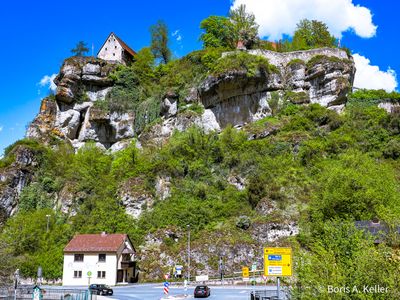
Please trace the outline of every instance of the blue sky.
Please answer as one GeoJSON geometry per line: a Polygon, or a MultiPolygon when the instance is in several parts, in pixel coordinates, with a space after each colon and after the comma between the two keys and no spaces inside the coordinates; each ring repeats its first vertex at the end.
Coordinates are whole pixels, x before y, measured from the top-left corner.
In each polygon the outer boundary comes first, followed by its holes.
{"type": "MultiPolygon", "coordinates": [[[[200,34],[199,23],[209,15],[226,15],[232,5],[243,3],[256,7],[255,16],[262,21],[264,11],[271,11],[276,15],[290,16],[271,24],[267,22],[260,27],[279,31],[279,24],[288,23],[288,17],[295,25],[298,12],[289,12],[293,8],[268,4],[273,0],[199,0],[185,1],[181,0],[159,1],[101,1],[50,1],[2,2],[0,13],[0,28],[3,44],[0,48],[0,55],[3,59],[0,74],[0,152],[8,145],[24,136],[26,126],[38,112],[41,98],[48,94],[48,86],[40,86],[39,83],[44,76],[57,73],[64,59],[71,55],[70,51],[79,40],[85,40],[90,46],[94,43],[95,53],[112,30],[129,45],[136,50],[148,45],[150,41],[149,27],[159,19],[163,19],[168,24],[171,34],[178,31],[171,39],[171,45],[174,55],[179,57],[193,50],[201,48],[198,38],[200,34]],[[260,2],[267,7],[256,9],[260,2]]],[[[387,1],[365,0],[337,0],[355,7],[359,5],[369,10],[372,14],[372,23],[378,27],[374,36],[361,38],[358,32],[372,24],[367,25],[362,10],[360,18],[348,17],[353,21],[341,20],[342,24],[335,24],[336,18],[334,14],[343,15],[332,8],[333,16],[322,12],[323,16],[331,26],[332,31],[342,31],[347,21],[351,23],[350,29],[342,33],[342,43],[364,58],[370,60],[369,64],[376,66],[377,78],[381,75],[382,86],[389,81],[385,75],[389,67],[395,72],[400,72],[400,64],[398,34],[400,4],[394,0],[387,1]]],[[[304,2],[303,16],[314,16],[317,5],[309,6],[310,1],[324,4],[327,0],[282,0],[281,3],[293,1],[300,5],[304,2]]],[[[369,81],[376,76],[366,75],[369,81]]],[[[394,72],[389,71],[392,77],[394,72]]],[[[363,63],[368,64],[364,59],[363,63]]]]}

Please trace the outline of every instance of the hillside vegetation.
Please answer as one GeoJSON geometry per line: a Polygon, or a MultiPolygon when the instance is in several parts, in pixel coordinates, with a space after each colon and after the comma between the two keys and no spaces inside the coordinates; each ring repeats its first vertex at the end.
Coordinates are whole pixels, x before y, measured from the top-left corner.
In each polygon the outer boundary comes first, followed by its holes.
{"type": "MultiPolygon", "coordinates": [[[[94,143],[88,143],[76,152],[71,145],[54,137],[47,146],[29,138],[8,146],[0,163],[0,170],[6,172],[12,168],[19,150],[27,149],[35,155],[35,169],[33,181],[21,191],[17,212],[0,226],[0,281],[6,283],[13,271],[19,267],[22,276],[35,278],[38,266],[42,266],[45,280],[59,279],[62,275],[63,248],[76,233],[128,233],[137,249],[142,281],[159,279],[173,267],[165,258],[180,264],[186,264],[187,224],[191,227],[193,257],[192,272],[207,270],[211,275],[217,275],[219,255],[224,256],[227,276],[255,260],[261,263],[263,246],[292,246],[294,253],[295,277],[283,281],[291,286],[293,299],[398,299],[400,288],[398,271],[400,266],[399,236],[395,233],[400,219],[400,114],[390,114],[377,107],[377,99],[399,99],[399,94],[363,90],[350,95],[350,100],[341,115],[317,104],[297,105],[292,91],[286,91],[283,100],[275,91],[269,100],[273,115],[245,125],[240,130],[229,126],[219,132],[206,132],[195,125],[184,131],[176,131],[160,145],[151,143],[138,147],[134,141],[126,149],[113,153],[99,149],[94,143]],[[354,221],[378,219],[389,226],[389,231],[378,246],[374,244],[374,238],[355,228],[354,221]],[[328,286],[380,285],[388,288],[388,294],[328,294],[328,286]],[[125,212],[122,191],[154,200],[144,204],[140,216],[136,219],[125,212]],[[280,231],[280,225],[290,226],[299,232],[273,237],[267,235],[280,231]],[[168,182],[168,196],[160,196],[158,185],[161,179],[168,182]],[[233,252],[241,254],[241,261],[233,260],[233,252]]],[[[130,66],[120,66],[111,76],[115,84],[105,100],[96,102],[95,107],[106,112],[131,111],[136,112],[135,127],[144,133],[160,121],[160,99],[169,92],[180,99],[179,113],[197,114],[205,108],[198,103],[182,106],[182,100],[209,74],[218,75],[232,70],[244,72],[249,78],[258,72],[274,73],[276,69],[265,59],[242,52],[220,58],[222,52],[234,48],[243,33],[238,22],[229,22],[227,18],[213,16],[202,22],[204,49],[175,60],[164,59],[165,64],[156,65],[151,49],[145,48],[138,52],[135,63],[130,66]],[[228,39],[232,30],[235,40],[228,39]]],[[[300,31],[302,24],[292,46],[301,49],[333,45],[334,40],[328,33],[315,40],[309,39],[310,32],[300,31]]],[[[244,43],[250,47],[264,45],[256,37],[254,19],[247,15],[250,24],[244,43]]],[[[327,28],[317,22],[303,22],[310,31],[327,28]]],[[[232,21],[240,19],[231,11],[232,21]]],[[[9,183],[0,181],[0,188],[9,183]]]]}
{"type": "MultiPolygon", "coordinates": [[[[395,268],[399,265],[397,236],[389,236],[386,242],[377,247],[361,233],[354,229],[353,220],[370,220],[376,217],[394,226],[399,218],[399,165],[400,143],[398,137],[400,128],[399,115],[389,115],[383,110],[373,106],[351,105],[342,116],[317,105],[302,107],[289,104],[276,115],[249,125],[241,131],[228,127],[221,133],[205,133],[194,127],[185,132],[176,132],[164,147],[138,150],[134,145],[111,156],[89,144],[75,155],[70,147],[62,143],[54,150],[29,141],[21,141],[10,147],[2,161],[8,160],[15,147],[33,147],[41,159],[36,181],[23,190],[18,214],[6,223],[1,233],[2,251],[12,256],[5,264],[19,266],[23,275],[34,277],[38,265],[43,266],[45,278],[59,278],[62,270],[62,248],[76,232],[127,232],[137,245],[142,245],[147,234],[166,229],[181,233],[189,223],[193,231],[195,243],[220,230],[228,231],[234,243],[256,243],[238,221],[240,216],[247,216],[251,223],[283,222],[288,218],[300,223],[300,233],[297,237],[279,241],[275,244],[292,245],[296,250],[296,295],[307,295],[315,292],[304,287],[311,285],[337,284],[342,285],[364,280],[397,287],[395,268]],[[171,198],[157,202],[136,221],[126,214],[118,201],[117,190],[121,182],[134,178],[141,184],[130,187],[155,195],[154,183],[157,176],[169,176],[171,180],[171,198]],[[54,196],[65,186],[77,197],[76,215],[66,215],[55,208],[54,196]],[[246,187],[242,192],[225,180],[232,173],[247,179],[246,187]],[[261,202],[276,203],[278,208],[267,215],[256,210],[261,202]],[[263,139],[249,140],[248,136],[273,126],[274,133],[263,139]],[[51,214],[49,231],[46,232],[46,214],[51,214]],[[373,279],[369,278],[371,273],[376,275],[373,279]]],[[[166,251],[178,253],[185,245],[185,238],[176,242],[172,239],[165,240],[166,251]]]]}

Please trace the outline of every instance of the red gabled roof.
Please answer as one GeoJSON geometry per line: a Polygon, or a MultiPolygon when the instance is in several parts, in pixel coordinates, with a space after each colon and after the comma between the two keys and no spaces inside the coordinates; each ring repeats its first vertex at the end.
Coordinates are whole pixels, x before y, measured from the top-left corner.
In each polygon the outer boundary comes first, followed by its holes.
{"type": "Polygon", "coordinates": [[[137,53],[133,50],[124,42],[117,36],[114,33],[114,35],[121,45],[123,49],[129,53],[133,56],[137,55],[135,54],[137,53]]]}
{"type": "Polygon", "coordinates": [[[117,252],[123,244],[128,237],[126,234],[103,234],[84,234],[76,235],[67,245],[64,249],[64,252],[117,252]]]}
{"type": "Polygon", "coordinates": [[[97,56],[111,35],[114,35],[115,37],[118,41],[124,50],[126,51],[133,56],[137,55],[135,54],[137,53],[133,50],[121,39],[113,32],[111,32],[103,44],[100,48],[97,54],[97,56]]]}

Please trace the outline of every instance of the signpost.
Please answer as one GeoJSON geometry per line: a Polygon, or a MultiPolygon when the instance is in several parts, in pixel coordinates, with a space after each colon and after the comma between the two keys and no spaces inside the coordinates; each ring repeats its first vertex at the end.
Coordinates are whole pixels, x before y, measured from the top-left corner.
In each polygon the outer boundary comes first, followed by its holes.
{"type": "Polygon", "coordinates": [[[292,248],[264,248],[264,276],[277,276],[277,295],[280,299],[280,277],[285,276],[292,276],[292,248]]]}
{"type": "Polygon", "coordinates": [[[267,289],[267,281],[268,277],[264,275],[262,275],[262,280],[264,281],[265,285],[265,289],[267,289]]]}
{"type": "Polygon", "coordinates": [[[90,281],[92,274],[92,272],[90,271],[87,272],[88,279],[88,283],[90,286],[90,281]]]}
{"type": "Polygon", "coordinates": [[[242,267],[242,272],[243,282],[246,282],[246,287],[247,285],[248,280],[249,282],[249,268],[247,267],[242,267]]]}
{"type": "Polygon", "coordinates": [[[42,300],[43,298],[42,291],[40,287],[36,286],[33,289],[33,296],[32,294],[33,300],[42,300]]]}
{"type": "Polygon", "coordinates": [[[164,276],[165,280],[164,285],[163,291],[164,289],[164,294],[167,295],[169,294],[169,287],[170,283],[168,282],[168,278],[169,278],[168,274],[165,274],[164,276]]]}

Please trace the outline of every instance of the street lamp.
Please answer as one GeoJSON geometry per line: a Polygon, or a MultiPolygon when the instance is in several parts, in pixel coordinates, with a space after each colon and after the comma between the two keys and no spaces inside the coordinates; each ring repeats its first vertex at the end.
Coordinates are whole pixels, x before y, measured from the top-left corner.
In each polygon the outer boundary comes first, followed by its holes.
{"type": "Polygon", "coordinates": [[[14,287],[14,300],[18,299],[17,298],[17,289],[19,281],[20,272],[19,269],[17,269],[14,274],[14,280],[15,278],[14,287]]]}
{"type": "Polygon", "coordinates": [[[188,264],[188,285],[190,282],[190,225],[187,225],[188,231],[188,243],[187,248],[188,264]]]}
{"type": "Polygon", "coordinates": [[[51,215],[49,214],[46,215],[47,221],[47,228],[46,232],[50,231],[49,230],[49,219],[51,215]]]}

